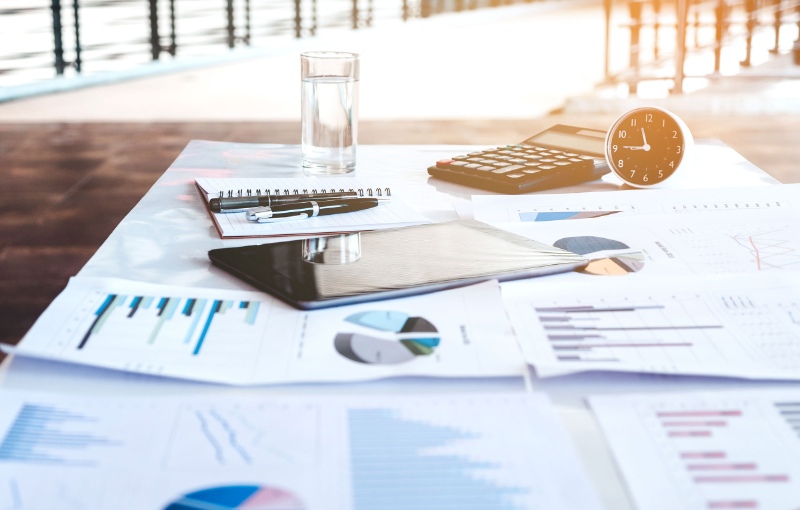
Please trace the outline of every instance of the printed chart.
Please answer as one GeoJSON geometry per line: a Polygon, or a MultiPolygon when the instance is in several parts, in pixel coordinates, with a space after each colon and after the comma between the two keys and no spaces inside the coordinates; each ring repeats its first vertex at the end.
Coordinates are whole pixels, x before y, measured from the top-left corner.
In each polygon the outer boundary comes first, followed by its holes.
{"type": "Polygon", "coordinates": [[[789,224],[785,219],[758,224],[735,224],[727,227],[717,226],[713,229],[700,227],[673,228],[669,230],[669,238],[676,245],[694,254],[708,272],[752,272],[791,270],[800,268],[800,228],[796,224],[789,224]]]}
{"type": "Polygon", "coordinates": [[[370,302],[309,312],[294,308],[260,292],[158,285],[114,279],[73,279],[14,350],[18,354],[136,372],[233,384],[259,384],[304,381],[353,381],[405,375],[462,376],[518,375],[524,366],[503,307],[499,284],[494,281],[406,298],[382,301],[383,310],[370,302]]]}
{"type": "Polygon", "coordinates": [[[101,303],[93,314],[91,324],[81,336],[76,348],[83,349],[91,342],[92,346],[109,342],[116,345],[127,342],[152,344],[159,340],[174,343],[177,338],[185,346],[186,352],[194,356],[199,354],[210,331],[223,331],[232,337],[253,336],[253,327],[256,323],[260,302],[217,299],[163,297],[108,294],[100,297],[101,303]]]}
{"type": "Polygon", "coordinates": [[[376,311],[358,312],[347,317],[345,321],[367,331],[366,334],[358,332],[339,333],[335,336],[334,343],[337,352],[348,359],[361,363],[376,364],[394,364],[408,362],[419,356],[431,355],[441,341],[436,328],[428,319],[420,317],[411,317],[407,313],[395,311],[376,311]]]}
{"type": "Polygon", "coordinates": [[[534,196],[523,196],[478,195],[473,198],[475,220],[491,223],[551,222],[555,221],[589,219],[601,222],[607,219],[657,214],[717,213],[735,211],[790,211],[798,207],[797,198],[800,186],[791,185],[736,188],[693,189],[655,189],[642,193],[638,190],[626,190],[616,191],[612,202],[607,192],[593,192],[569,194],[538,194],[534,196]]]}
{"type": "Polygon", "coordinates": [[[389,403],[382,397],[210,397],[75,398],[3,391],[0,413],[0,508],[19,510],[68,510],[92,508],[186,510],[305,510],[309,508],[372,510],[391,508],[441,508],[444,503],[459,509],[523,510],[531,508],[600,510],[600,506],[555,412],[544,395],[473,395],[422,397],[394,396],[389,403]]]}
{"type": "Polygon", "coordinates": [[[576,236],[561,238],[555,242],[554,246],[577,254],[591,256],[592,260],[583,268],[577,271],[587,274],[598,275],[623,275],[640,271],[645,265],[645,256],[640,252],[633,250],[625,243],[612,239],[596,236],[576,236]],[[599,252],[604,252],[605,257],[595,255],[599,252]]]}
{"type": "Polygon", "coordinates": [[[241,485],[237,486],[223,486],[200,490],[185,495],[175,502],[167,506],[165,510],[206,510],[210,509],[219,510],[305,510],[303,503],[293,494],[284,490],[268,487],[248,485],[241,485]]]}
{"type": "Polygon", "coordinates": [[[564,285],[537,285],[535,293],[526,289],[526,283],[505,287],[504,292],[512,320],[520,334],[526,357],[542,375],[594,369],[792,379],[800,379],[800,346],[795,341],[800,331],[794,319],[800,315],[800,301],[796,279],[756,278],[742,276],[739,287],[723,278],[707,280],[701,290],[691,279],[651,280],[647,286],[614,279],[613,287],[591,291],[564,285]]]}
{"type": "Polygon", "coordinates": [[[669,394],[591,397],[590,403],[611,446],[637,507],[656,510],[680,508],[691,509],[796,509],[800,492],[800,466],[796,460],[800,454],[800,439],[797,435],[794,416],[800,409],[800,392],[768,391],[757,392],[669,394]]]}

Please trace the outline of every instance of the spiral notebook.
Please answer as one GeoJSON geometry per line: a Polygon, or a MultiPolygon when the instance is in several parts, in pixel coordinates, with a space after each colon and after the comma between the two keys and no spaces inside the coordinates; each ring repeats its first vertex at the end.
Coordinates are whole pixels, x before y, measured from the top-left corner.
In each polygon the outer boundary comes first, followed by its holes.
{"type": "Polygon", "coordinates": [[[404,203],[401,198],[391,194],[391,188],[349,177],[315,178],[200,178],[194,180],[220,237],[227,238],[294,236],[310,236],[386,228],[428,223],[430,220],[404,203]],[[303,220],[272,223],[256,223],[248,221],[244,213],[213,213],[208,207],[209,200],[214,197],[271,194],[283,195],[334,192],[353,191],[363,196],[374,196],[391,197],[390,201],[377,207],[361,211],[310,218],[303,220]]]}

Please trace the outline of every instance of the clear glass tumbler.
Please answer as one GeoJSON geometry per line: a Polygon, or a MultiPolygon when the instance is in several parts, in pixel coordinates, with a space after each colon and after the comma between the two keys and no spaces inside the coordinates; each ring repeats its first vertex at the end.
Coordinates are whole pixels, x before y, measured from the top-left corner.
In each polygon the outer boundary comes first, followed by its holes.
{"type": "Polygon", "coordinates": [[[354,53],[327,51],[316,51],[301,54],[301,69],[302,89],[301,93],[302,155],[303,170],[313,174],[341,174],[355,171],[358,128],[359,64],[359,55],[354,53]]]}

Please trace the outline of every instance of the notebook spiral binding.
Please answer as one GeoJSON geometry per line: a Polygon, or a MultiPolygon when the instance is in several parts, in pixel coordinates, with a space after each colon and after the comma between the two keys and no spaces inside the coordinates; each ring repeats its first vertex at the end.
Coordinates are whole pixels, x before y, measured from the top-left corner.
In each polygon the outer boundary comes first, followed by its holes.
{"type": "MultiPolygon", "coordinates": [[[[384,196],[391,197],[391,191],[389,187],[383,188],[369,188],[347,189],[324,188],[318,189],[314,188],[309,191],[309,189],[292,189],[290,194],[290,189],[284,189],[282,193],[280,189],[265,189],[263,193],[261,189],[256,189],[254,194],[252,189],[227,190],[227,197],[258,196],[283,195],[311,194],[324,193],[338,193],[353,192],[357,193],[359,197],[371,197],[375,196],[380,197],[384,196]]],[[[225,198],[226,196],[224,191],[219,191],[219,198],[225,198]]]]}

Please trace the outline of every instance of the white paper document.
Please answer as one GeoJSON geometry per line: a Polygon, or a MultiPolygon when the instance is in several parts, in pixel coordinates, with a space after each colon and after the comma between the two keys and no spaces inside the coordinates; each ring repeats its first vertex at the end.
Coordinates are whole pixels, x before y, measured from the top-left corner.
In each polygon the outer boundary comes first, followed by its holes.
{"type": "Polygon", "coordinates": [[[304,312],[260,292],[168,286],[115,279],[73,278],[63,292],[55,299],[13,351],[18,354],[140,373],[239,385],[319,381],[352,381],[411,375],[452,377],[511,376],[521,374],[525,365],[503,307],[498,282],[492,281],[433,294],[304,312]]]}
{"type": "Polygon", "coordinates": [[[322,216],[302,220],[262,223],[248,221],[244,212],[222,213],[210,213],[221,237],[279,236],[290,235],[308,235],[365,230],[429,223],[429,219],[405,204],[401,197],[391,193],[391,187],[370,184],[351,177],[315,178],[198,178],[195,183],[204,194],[206,200],[221,196],[257,195],[269,193],[275,195],[306,194],[347,191],[353,191],[364,196],[391,197],[390,201],[384,202],[379,206],[355,212],[322,216]]]}
{"type": "Polygon", "coordinates": [[[800,502],[800,390],[760,390],[756,392],[724,392],[599,396],[589,398],[592,409],[608,441],[636,508],[651,510],[765,509],[776,510],[796,510],[800,502]]]}
{"type": "Polygon", "coordinates": [[[497,195],[472,195],[475,219],[491,224],[504,223],[536,223],[588,219],[618,218],[654,214],[679,214],[699,212],[710,213],[741,210],[787,210],[800,208],[800,183],[769,186],[740,188],[624,190],[612,192],[592,192],[569,194],[497,195]]]}
{"type": "Polygon", "coordinates": [[[634,280],[607,277],[602,285],[587,286],[585,282],[560,280],[556,277],[503,283],[503,296],[526,359],[536,367],[537,375],[546,376],[592,370],[741,377],[750,378],[800,380],[800,272],[786,272],[781,274],[747,275],[711,275],[701,279],[690,277],[655,278],[634,280]]]}
{"type": "Polygon", "coordinates": [[[751,210],[726,212],[724,221],[714,214],[658,214],[601,220],[505,223],[502,228],[529,238],[582,255],[592,260],[588,266],[573,274],[571,278],[582,279],[586,284],[603,285],[602,277],[617,276],[634,279],[652,275],[694,275],[701,277],[711,274],[736,273],[778,273],[800,269],[800,210],[751,210]]]}
{"type": "Polygon", "coordinates": [[[2,392],[0,416],[0,508],[20,510],[198,510],[202,509],[367,510],[440,508],[518,510],[533,508],[599,510],[600,505],[555,412],[544,395],[484,395],[375,398],[249,397],[73,398],[27,393],[2,392]]]}

